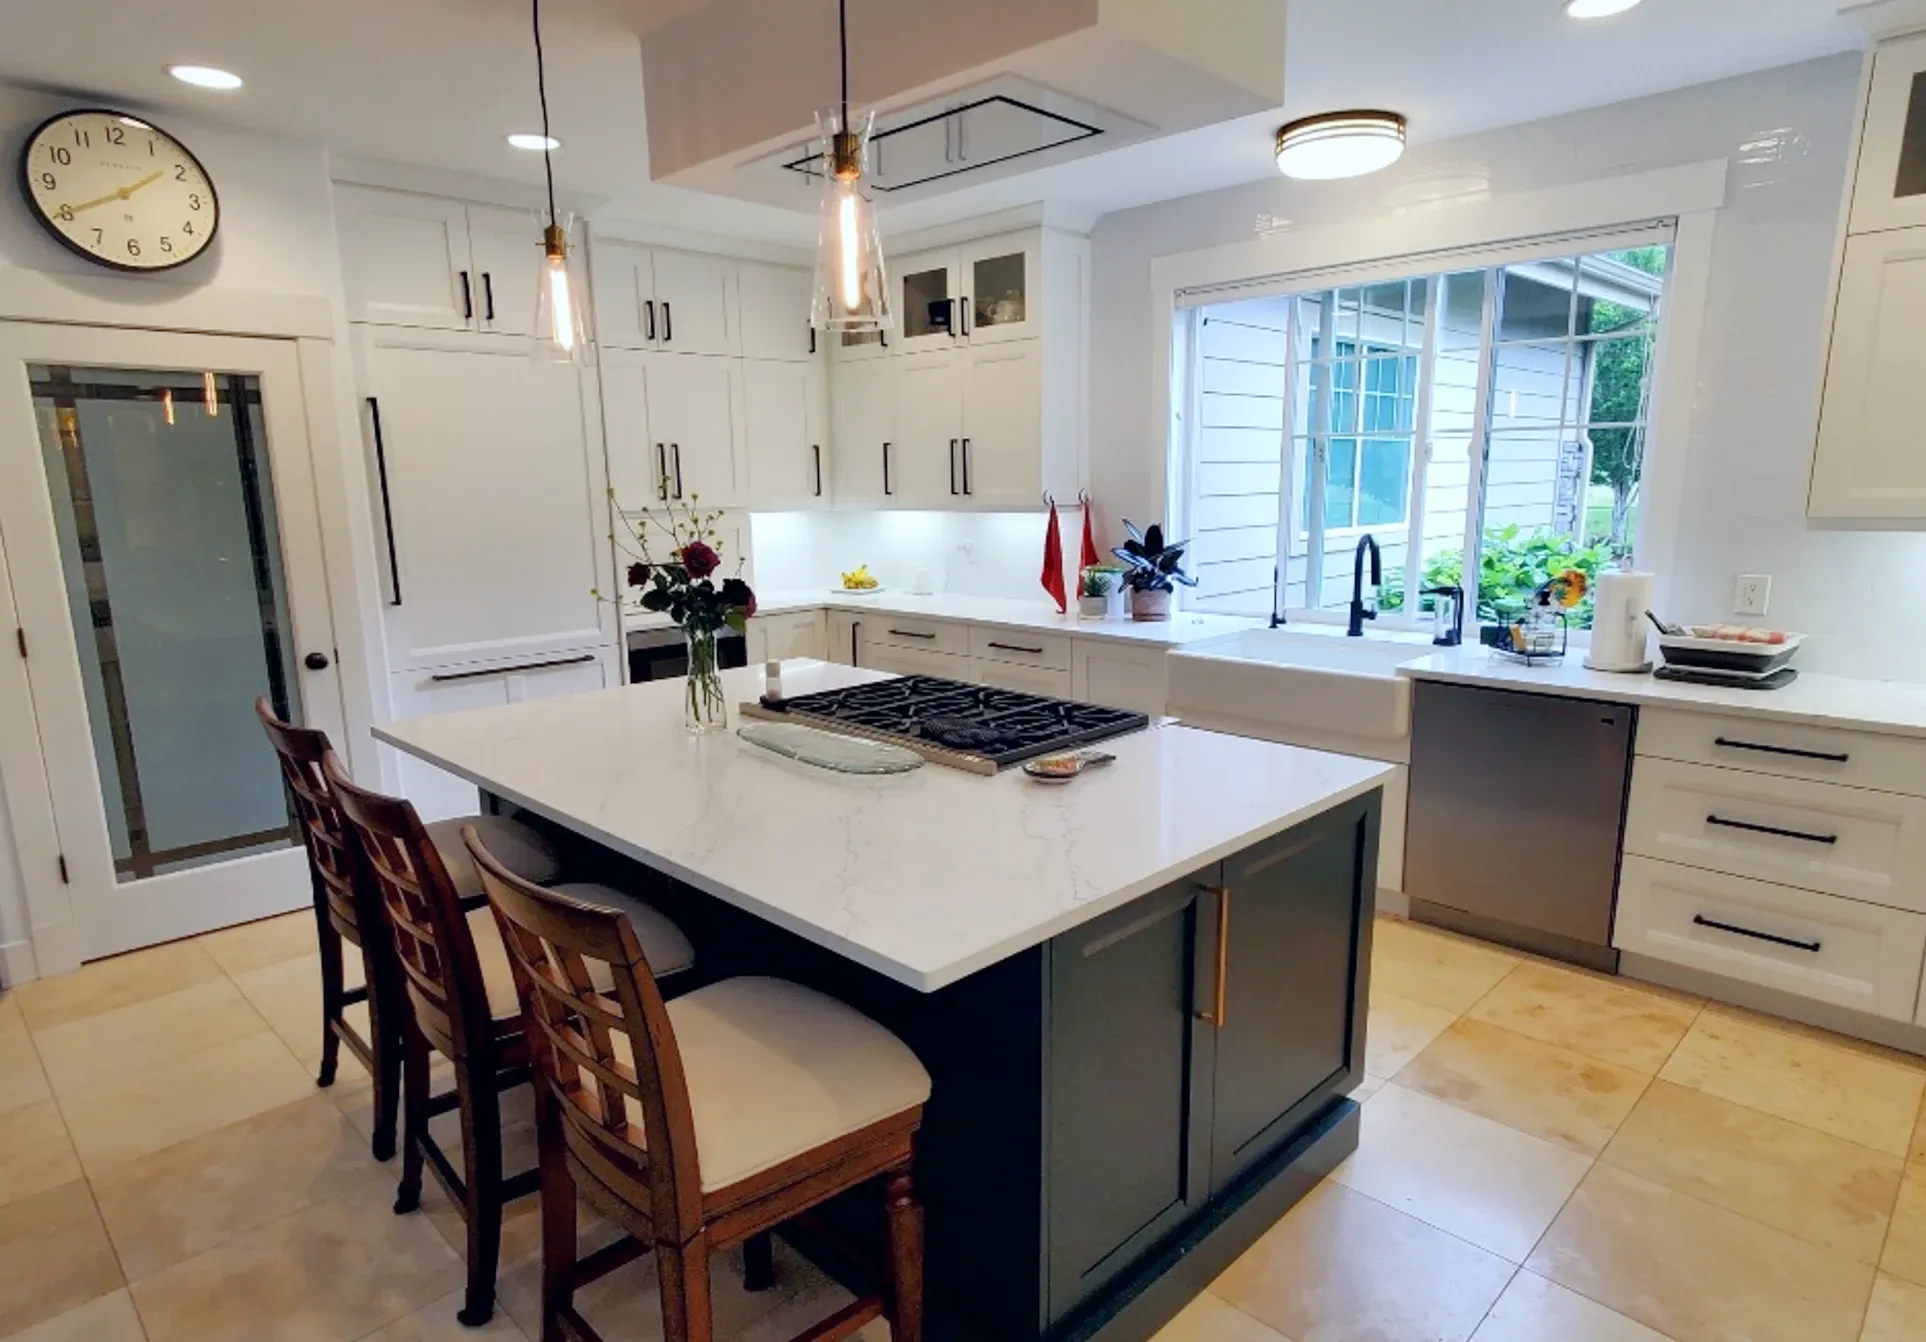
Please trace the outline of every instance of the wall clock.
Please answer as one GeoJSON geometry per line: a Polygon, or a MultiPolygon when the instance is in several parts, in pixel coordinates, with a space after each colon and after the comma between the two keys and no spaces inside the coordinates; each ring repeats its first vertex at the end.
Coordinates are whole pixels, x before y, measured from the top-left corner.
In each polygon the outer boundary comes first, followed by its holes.
{"type": "Polygon", "coordinates": [[[220,208],[213,182],[195,156],[175,138],[143,119],[106,109],[77,109],[47,119],[27,138],[20,155],[20,186],[32,214],[65,247],[97,263],[123,271],[149,272],[170,269],[196,258],[211,244],[219,225],[220,208]]]}

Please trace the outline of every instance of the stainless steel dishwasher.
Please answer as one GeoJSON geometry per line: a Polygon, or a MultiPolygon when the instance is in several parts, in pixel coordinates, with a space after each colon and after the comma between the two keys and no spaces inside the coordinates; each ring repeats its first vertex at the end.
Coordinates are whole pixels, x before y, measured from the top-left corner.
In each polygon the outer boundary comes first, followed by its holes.
{"type": "Polygon", "coordinates": [[[1405,878],[1413,919],[1614,973],[1618,962],[1611,935],[1637,709],[1615,703],[1420,681],[1414,687],[1405,878]]]}

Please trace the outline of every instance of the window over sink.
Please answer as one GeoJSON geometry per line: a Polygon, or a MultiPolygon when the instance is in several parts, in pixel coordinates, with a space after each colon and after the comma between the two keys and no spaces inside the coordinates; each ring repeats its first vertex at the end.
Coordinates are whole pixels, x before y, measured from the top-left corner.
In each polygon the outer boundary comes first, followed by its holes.
{"type": "MultiPolygon", "coordinates": [[[[1485,619],[1516,613],[1543,578],[1572,566],[1593,573],[1633,553],[1673,228],[1671,220],[1641,226],[1465,253],[1302,276],[1281,276],[1179,296],[1180,412],[1173,418],[1172,473],[1200,584],[1186,603],[1198,611],[1318,619],[1348,607],[1361,537],[1369,533],[1380,547],[1385,579],[1379,605],[1386,626],[1415,625],[1429,617],[1422,588],[1458,584],[1485,619]]],[[[1579,627],[1590,625],[1589,600],[1574,613],[1579,627]]]]}

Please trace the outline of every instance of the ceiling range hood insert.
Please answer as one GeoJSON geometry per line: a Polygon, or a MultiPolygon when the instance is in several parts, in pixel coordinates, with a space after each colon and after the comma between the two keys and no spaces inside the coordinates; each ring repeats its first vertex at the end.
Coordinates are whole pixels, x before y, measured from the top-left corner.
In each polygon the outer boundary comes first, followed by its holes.
{"type": "MultiPolygon", "coordinates": [[[[919,199],[1279,107],[1283,103],[1284,4],[1275,0],[847,0],[852,102],[877,109],[867,184],[878,202],[919,199]]],[[[651,176],[659,182],[802,210],[813,209],[820,195],[810,128],[797,114],[831,96],[822,72],[835,70],[836,0],[712,0],[645,36],[642,48],[651,176]]]]}

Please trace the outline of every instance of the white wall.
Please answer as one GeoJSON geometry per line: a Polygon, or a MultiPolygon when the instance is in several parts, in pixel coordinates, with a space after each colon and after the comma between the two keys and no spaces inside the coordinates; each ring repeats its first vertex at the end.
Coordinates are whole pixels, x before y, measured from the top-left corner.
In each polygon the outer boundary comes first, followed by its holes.
{"type": "Polygon", "coordinates": [[[1800,661],[1808,669],[1880,677],[1926,680],[1926,628],[1909,597],[1890,595],[1926,566],[1926,535],[1826,532],[1807,525],[1804,508],[1816,419],[1822,339],[1836,227],[1856,106],[1858,59],[1845,55],[1415,149],[1394,170],[1356,182],[1312,184],[1273,181],[1121,212],[1098,221],[1093,241],[1092,488],[1106,515],[1149,516],[1164,496],[1165,430],[1152,415],[1151,258],[1251,239],[1260,214],[1308,225],[1382,219],[1397,212],[1451,207],[1425,200],[1487,180],[1493,197],[1724,157],[1731,161],[1728,206],[1720,212],[1711,259],[1710,297],[1696,387],[1671,390],[1693,398],[1689,442],[1653,441],[1651,453],[1686,452],[1687,472],[1673,617],[1693,621],[1723,617],[1739,571],[1774,574],[1771,623],[1814,635],[1800,661]]]}
{"type": "MultiPolygon", "coordinates": [[[[1048,521],[1046,512],[974,513],[881,511],[842,513],[753,513],[752,536],[758,585],[770,591],[823,589],[838,582],[840,573],[866,563],[882,583],[895,590],[909,591],[918,568],[927,569],[933,592],[1028,600],[1049,600],[1039,584],[1048,521]]],[[[1058,508],[1067,590],[1073,598],[1083,516],[1078,508],[1058,508]]],[[[1110,541],[1098,534],[1099,553],[1107,559],[1110,541]]]]}

